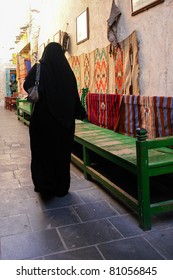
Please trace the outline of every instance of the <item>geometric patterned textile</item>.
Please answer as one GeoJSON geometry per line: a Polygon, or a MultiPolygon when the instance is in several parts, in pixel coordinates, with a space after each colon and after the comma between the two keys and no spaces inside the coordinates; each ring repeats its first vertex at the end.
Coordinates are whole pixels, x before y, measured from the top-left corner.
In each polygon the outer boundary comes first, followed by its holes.
{"type": "Polygon", "coordinates": [[[117,45],[115,49],[114,48],[113,56],[115,71],[115,93],[118,94],[123,94],[124,92],[124,68],[123,61],[124,63],[123,54],[123,50],[120,44],[118,42],[117,45]]]}
{"type": "Polygon", "coordinates": [[[169,136],[173,135],[173,97],[155,96],[153,98],[155,117],[156,133],[156,137],[160,137],[169,136]]]}
{"type": "Polygon", "coordinates": [[[88,93],[86,97],[87,108],[88,120],[90,122],[96,125],[100,126],[100,120],[99,116],[100,110],[99,111],[100,94],[92,93],[88,93]]]}
{"type": "Polygon", "coordinates": [[[138,53],[138,49],[139,49],[138,45],[137,36],[136,32],[134,30],[127,38],[122,41],[117,43],[116,47],[114,47],[111,56],[109,60],[109,88],[108,92],[110,92],[118,94],[135,95],[139,95],[139,83],[138,78],[139,74],[138,53]],[[115,81],[111,79],[114,77],[115,81]]]}
{"type": "MultiPolygon", "coordinates": [[[[77,81],[77,85],[78,89],[81,89],[81,67],[80,60],[78,56],[71,56],[69,60],[69,62],[73,71],[77,81]]],[[[81,91],[82,90],[78,91],[81,92],[81,91]]]]}
{"type": "Polygon", "coordinates": [[[83,54],[83,59],[84,75],[84,79],[83,77],[84,83],[84,88],[88,88],[90,83],[90,70],[89,55],[87,54],[83,54]]]}
{"type": "Polygon", "coordinates": [[[125,95],[123,97],[121,109],[120,114],[119,126],[117,127],[117,131],[122,134],[128,135],[132,137],[136,137],[136,129],[140,127],[140,128],[144,128],[147,130],[147,134],[148,138],[155,138],[156,133],[155,130],[155,117],[153,107],[153,101],[152,97],[145,96],[125,95]]]}
{"type": "Polygon", "coordinates": [[[138,55],[138,51],[139,47],[138,44],[137,35],[135,31],[134,30],[131,35],[120,43],[121,47],[123,50],[123,55],[124,75],[124,93],[127,95],[139,95],[139,87],[138,80],[139,72],[138,55]]]}
{"type": "Polygon", "coordinates": [[[87,105],[88,121],[94,124],[111,130],[115,130],[118,124],[120,113],[121,102],[123,97],[122,95],[112,94],[104,94],[88,93],[86,97],[87,103],[87,105]]]}
{"type": "Polygon", "coordinates": [[[77,80],[78,90],[80,94],[83,88],[89,88],[89,92],[100,94],[109,94],[107,93],[116,94],[139,95],[139,91],[138,78],[139,74],[138,55],[138,45],[137,38],[135,30],[134,32],[121,42],[117,43],[116,47],[113,48],[113,51],[110,55],[110,45],[104,48],[97,49],[87,54],[83,54],[79,56],[74,56],[69,58],[69,62],[77,80]]]}
{"type": "MultiPolygon", "coordinates": [[[[74,70],[76,77],[78,74],[78,80],[80,80],[80,88],[78,85],[79,93],[81,93],[83,88],[88,88],[90,84],[90,79],[91,79],[90,75],[91,71],[90,70],[90,66],[89,55],[87,54],[81,54],[81,55],[77,57],[78,61],[77,66],[76,64],[76,69],[71,68],[74,70]],[[78,66],[80,66],[80,70],[79,71],[78,66]],[[79,76],[80,74],[80,78],[79,76]]],[[[76,57],[73,57],[73,61],[74,59],[76,57]]]]}
{"type": "Polygon", "coordinates": [[[107,93],[108,83],[108,56],[107,49],[105,48],[101,49],[96,49],[95,52],[95,64],[94,75],[95,87],[94,92],[97,93],[107,93]]]}

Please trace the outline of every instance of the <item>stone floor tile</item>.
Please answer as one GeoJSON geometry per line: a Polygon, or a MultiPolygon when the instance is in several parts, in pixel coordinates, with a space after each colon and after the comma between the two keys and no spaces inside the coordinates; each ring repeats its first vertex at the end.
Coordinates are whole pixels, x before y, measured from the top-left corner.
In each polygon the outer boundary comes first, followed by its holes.
{"type": "Polygon", "coordinates": [[[95,184],[91,181],[86,180],[82,179],[77,179],[79,180],[74,179],[76,180],[71,180],[71,183],[70,190],[75,191],[81,190],[84,189],[90,189],[96,187],[96,184],[95,184]]]}
{"type": "Polygon", "coordinates": [[[62,243],[55,229],[51,229],[49,230],[34,232],[32,232],[24,234],[20,234],[11,236],[3,237],[1,239],[1,259],[4,260],[8,260],[29,259],[38,257],[42,257],[44,255],[52,254],[56,252],[64,250],[63,244],[62,243]]]}
{"type": "Polygon", "coordinates": [[[26,187],[33,184],[32,180],[30,176],[26,176],[28,177],[23,178],[25,177],[18,177],[18,179],[20,183],[20,184],[22,187],[26,187]]]}
{"type": "Polygon", "coordinates": [[[75,206],[74,205],[74,209],[77,213],[81,219],[83,221],[87,221],[92,220],[101,219],[117,215],[117,213],[107,202],[103,201],[100,201],[95,203],[91,203],[75,206]]]}
{"type": "Polygon", "coordinates": [[[12,164],[8,163],[10,164],[4,163],[0,163],[0,173],[12,171],[19,169],[18,168],[16,164],[12,164]]]}
{"type": "Polygon", "coordinates": [[[83,201],[86,203],[92,203],[90,202],[94,203],[96,202],[105,200],[105,196],[106,198],[108,194],[103,190],[98,188],[99,187],[91,189],[89,190],[91,191],[85,190],[81,190],[77,192],[78,195],[81,199],[83,201]]]}
{"type": "Polygon", "coordinates": [[[108,193],[107,194],[105,198],[105,199],[111,206],[112,207],[121,215],[122,214],[132,213],[133,211],[132,209],[119,201],[108,193]]]}
{"type": "Polygon", "coordinates": [[[1,180],[0,189],[4,189],[6,190],[8,188],[12,189],[13,188],[17,188],[21,187],[19,180],[14,178],[10,178],[12,179],[4,180],[5,179],[1,180]]]}
{"type": "Polygon", "coordinates": [[[103,257],[107,260],[160,260],[164,259],[161,254],[160,254],[145,240],[141,237],[135,237],[131,238],[128,238],[102,244],[98,246],[99,249],[103,255],[103,257]]]}
{"type": "Polygon", "coordinates": [[[14,176],[14,172],[13,171],[9,171],[9,172],[0,173],[0,178],[1,182],[5,183],[7,181],[16,178],[14,176]]]}
{"type": "Polygon", "coordinates": [[[74,165],[72,163],[70,167],[72,173],[75,177],[79,179],[79,178],[83,179],[84,177],[84,176],[80,169],[74,165]]]}
{"type": "Polygon", "coordinates": [[[72,249],[82,247],[88,246],[90,245],[102,243],[111,240],[115,240],[121,238],[120,234],[108,221],[104,220],[97,220],[99,221],[95,221],[83,223],[75,225],[67,226],[59,228],[58,229],[68,249],[72,249]]]}
{"type": "Polygon", "coordinates": [[[38,200],[33,198],[33,199],[20,199],[13,200],[15,199],[9,200],[1,201],[0,206],[0,215],[1,217],[6,216],[10,216],[14,215],[31,213],[40,211],[41,208],[39,204],[38,200]]]}
{"type": "Polygon", "coordinates": [[[68,250],[70,251],[54,254],[47,256],[44,257],[45,260],[101,260],[103,259],[101,255],[97,249],[96,247],[86,247],[88,248],[84,248],[75,250],[68,250]]]}
{"type": "Polygon", "coordinates": [[[5,236],[17,234],[26,232],[30,232],[31,230],[31,229],[28,217],[26,214],[20,214],[20,215],[4,217],[0,217],[0,237],[5,236]]]}
{"type": "Polygon", "coordinates": [[[31,178],[31,174],[30,169],[27,168],[25,169],[20,168],[20,169],[14,171],[14,174],[15,178],[27,178],[25,177],[30,178],[31,178]]]}
{"type": "MultiPolygon", "coordinates": [[[[2,153],[4,154],[0,153],[0,161],[3,162],[7,162],[5,161],[10,160],[10,156],[11,155],[7,154],[2,153]]],[[[0,145],[1,145],[1,144],[0,143],[0,145]]]]}
{"type": "Polygon", "coordinates": [[[39,202],[40,200],[39,195],[40,194],[34,191],[34,186],[32,183],[31,185],[23,186],[23,187],[27,189],[29,194],[30,198],[38,198],[39,202]]]}
{"type": "Polygon", "coordinates": [[[34,231],[45,229],[48,229],[65,225],[76,224],[80,222],[79,218],[77,216],[72,208],[69,208],[65,207],[67,208],[62,208],[53,210],[41,211],[33,214],[33,213],[28,214],[31,225],[31,226],[34,231]]]}
{"type": "Polygon", "coordinates": [[[59,197],[54,197],[44,198],[41,196],[39,196],[39,198],[40,204],[43,210],[53,209],[63,207],[77,205],[82,203],[81,199],[73,192],[69,192],[65,197],[57,198],[59,197]]]}
{"type": "Polygon", "coordinates": [[[136,215],[132,215],[132,213],[128,215],[120,215],[115,217],[109,218],[109,220],[124,237],[128,237],[142,234],[145,232],[139,227],[138,216],[136,215]]]}
{"type": "Polygon", "coordinates": [[[164,256],[165,259],[169,260],[173,260],[173,228],[169,228],[171,229],[163,230],[159,230],[145,233],[144,237],[162,256],[164,256]]]}
{"type": "Polygon", "coordinates": [[[84,190],[78,191],[78,195],[85,203],[89,203],[94,202],[92,203],[99,201],[106,201],[120,214],[132,212],[132,210],[128,207],[127,207],[122,203],[120,203],[117,199],[112,196],[102,187],[98,184],[97,183],[97,188],[90,189],[89,193],[88,190],[84,190]]]}
{"type": "Polygon", "coordinates": [[[158,221],[157,219],[157,223],[156,225],[160,228],[162,228],[173,227],[173,213],[171,212],[166,212],[168,213],[164,213],[157,215],[158,221]]]}
{"type": "MultiPolygon", "coordinates": [[[[101,185],[93,180],[85,180],[83,173],[80,169],[71,163],[71,185],[69,194],[63,198],[46,198],[35,192],[30,171],[30,164],[31,158],[30,151],[29,128],[17,119],[15,112],[11,112],[0,107],[0,208],[0,234],[1,238],[0,259],[26,259],[30,260],[55,259],[59,260],[82,259],[148,259],[172,259],[173,245],[172,239],[173,233],[173,222],[172,213],[158,215],[153,219],[152,230],[145,232],[138,227],[138,220],[131,209],[111,196],[101,185]]],[[[122,184],[125,188],[130,178],[124,178],[120,174],[118,183],[122,184]]],[[[170,186],[172,181],[172,176],[169,180],[170,186]]],[[[162,184],[166,181],[163,177],[162,184]]]]}
{"type": "Polygon", "coordinates": [[[70,174],[71,182],[78,180],[79,180],[83,179],[79,176],[77,175],[79,174],[75,174],[74,170],[73,172],[71,165],[72,166],[71,164],[70,169],[70,174]]]}
{"type": "Polygon", "coordinates": [[[29,198],[31,199],[20,200],[20,204],[19,211],[23,211],[23,213],[34,213],[40,211],[41,208],[39,202],[37,198],[29,198]]]}
{"type": "Polygon", "coordinates": [[[7,187],[6,189],[0,189],[0,204],[3,201],[18,200],[23,199],[27,199],[29,198],[29,194],[27,189],[21,188],[13,188],[11,189],[7,187]]]}

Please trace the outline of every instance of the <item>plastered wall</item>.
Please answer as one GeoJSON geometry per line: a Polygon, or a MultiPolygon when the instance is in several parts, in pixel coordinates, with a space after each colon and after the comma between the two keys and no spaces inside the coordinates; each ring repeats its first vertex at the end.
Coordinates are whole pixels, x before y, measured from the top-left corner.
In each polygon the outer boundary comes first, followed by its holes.
{"type": "MultiPolygon", "coordinates": [[[[139,76],[140,94],[143,95],[158,95],[173,96],[173,41],[173,0],[166,0],[162,3],[154,7],[135,16],[131,16],[131,0],[114,0],[120,10],[121,14],[117,27],[117,31],[118,41],[121,41],[127,37],[132,31],[136,30],[139,42],[139,58],[140,72],[139,76]]],[[[90,52],[95,49],[107,46],[109,42],[107,39],[107,19],[109,18],[112,2],[112,0],[62,0],[53,0],[51,1],[43,1],[42,9],[43,7],[44,20],[41,25],[41,30],[39,44],[48,40],[52,40],[54,34],[59,30],[67,31],[70,36],[70,48],[67,57],[71,55],[79,55],[84,52],[90,52]],[[76,17],[89,6],[89,40],[79,45],[76,44],[76,17]]]]}
{"type": "Polygon", "coordinates": [[[173,0],[166,0],[162,3],[152,8],[137,15],[132,17],[128,12],[130,8],[130,1],[123,0],[118,0],[118,5],[122,12],[122,15],[119,22],[118,27],[118,36],[119,40],[123,39],[126,35],[130,33],[133,28],[137,31],[139,43],[139,57],[140,73],[139,80],[141,92],[142,95],[156,95],[173,96],[173,45],[173,0]]]}
{"type": "MultiPolygon", "coordinates": [[[[131,0],[115,0],[115,4],[117,5],[121,12],[117,27],[117,33],[118,41],[122,41],[136,29],[139,43],[139,67],[140,65],[139,80],[140,94],[143,95],[173,96],[173,90],[173,18],[173,0],[166,0],[162,3],[154,7],[135,16],[131,16],[131,0]]],[[[53,36],[60,30],[68,32],[70,36],[70,46],[69,50],[66,54],[67,58],[72,55],[79,55],[82,53],[89,53],[97,48],[101,48],[110,44],[107,38],[107,20],[109,17],[112,4],[112,0],[41,0],[41,11],[39,15],[40,30],[39,45],[43,43],[47,44],[48,41],[53,41],[53,36]],[[76,17],[80,15],[87,7],[89,7],[89,40],[86,41],[78,45],[76,43],[76,17]]],[[[5,93],[4,75],[0,75],[3,77],[3,81],[0,81],[1,86],[0,97],[1,101],[5,93]]],[[[3,70],[3,65],[1,68],[1,73],[3,70]]]]}

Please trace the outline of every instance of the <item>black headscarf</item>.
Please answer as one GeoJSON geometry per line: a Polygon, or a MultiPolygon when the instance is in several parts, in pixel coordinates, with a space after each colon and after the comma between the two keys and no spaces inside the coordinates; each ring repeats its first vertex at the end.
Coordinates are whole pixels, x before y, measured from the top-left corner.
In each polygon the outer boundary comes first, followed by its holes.
{"type": "MultiPolygon", "coordinates": [[[[52,42],[46,46],[41,59],[40,60],[41,66],[40,71],[40,75],[39,88],[40,98],[35,107],[34,111],[41,117],[41,111],[45,117],[44,111],[49,114],[53,117],[55,121],[66,127],[74,127],[75,118],[80,119],[85,119],[87,116],[84,108],[81,103],[79,98],[76,79],[74,74],[65,56],[60,44],[52,42]]],[[[30,70],[24,82],[23,86],[26,91],[33,86],[35,82],[36,70],[36,63],[30,70]]]]}
{"type": "MultiPolygon", "coordinates": [[[[55,119],[59,122],[67,127],[73,125],[75,117],[75,114],[77,99],[79,99],[77,87],[76,79],[72,70],[65,56],[60,44],[54,42],[50,42],[45,48],[41,59],[40,60],[42,72],[44,77],[43,86],[44,91],[46,95],[47,103],[50,112],[55,119]]],[[[43,87],[40,83],[40,89],[43,87]]]]}

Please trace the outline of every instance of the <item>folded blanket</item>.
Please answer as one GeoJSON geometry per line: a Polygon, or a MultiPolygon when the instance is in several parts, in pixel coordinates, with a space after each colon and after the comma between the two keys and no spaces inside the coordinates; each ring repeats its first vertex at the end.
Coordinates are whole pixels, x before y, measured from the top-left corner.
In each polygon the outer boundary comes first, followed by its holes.
{"type": "Polygon", "coordinates": [[[158,137],[170,136],[173,135],[173,97],[155,96],[154,95],[153,100],[155,116],[156,134],[157,138],[158,137]]]}
{"type": "Polygon", "coordinates": [[[120,108],[123,95],[111,94],[102,94],[88,93],[87,96],[87,103],[88,121],[92,123],[102,127],[107,128],[111,130],[115,130],[117,127],[119,119],[120,113],[120,108]]]}
{"type": "Polygon", "coordinates": [[[147,130],[148,138],[154,138],[155,136],[155,119],[153,107],[153,101],[152,97],[146,96],[142,96],[124,95],[123,98],[121,108],[119,124],[117,131],[122,134],[128,135],[132,137],[136,137],[136,129],[140,127],[140,128],[144,128],[147,130]]]}

